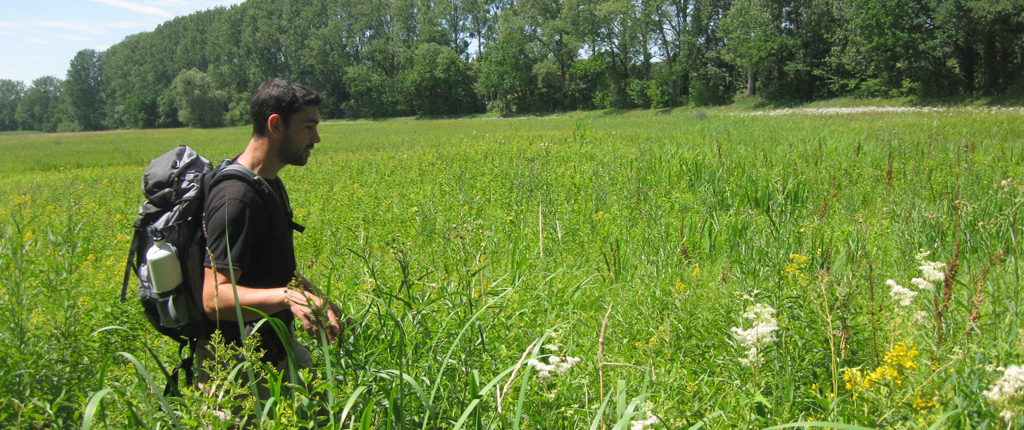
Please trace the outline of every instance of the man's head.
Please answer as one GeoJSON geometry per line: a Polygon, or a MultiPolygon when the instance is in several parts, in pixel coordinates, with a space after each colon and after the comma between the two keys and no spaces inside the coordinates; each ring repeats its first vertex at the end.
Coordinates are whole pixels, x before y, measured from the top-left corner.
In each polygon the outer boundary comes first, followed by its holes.
{"type": "Polygon", "coordinates": [[[253,136],[266,137],[268,130],[268,119],[275,114],[279,115],[287,128],[292,115],[309,106],[318,107],[322,100],[319,94],[297,83],[283,79],[275,78],[260,85],[251,100],[250,107],[250,112],[253,123],[253,136]]]}

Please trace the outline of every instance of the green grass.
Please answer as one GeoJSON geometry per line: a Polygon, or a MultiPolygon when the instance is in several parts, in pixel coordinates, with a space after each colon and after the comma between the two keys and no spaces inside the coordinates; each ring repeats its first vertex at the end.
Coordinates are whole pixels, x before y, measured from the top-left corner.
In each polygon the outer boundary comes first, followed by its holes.
{"type": "Polygon", "coordinates": [[[1018,213],[1024,200],[1024,130],[1019,112],[948,111],[841,115],[742,116],[723,109],[588,113],[536,118],[325,122],[310,165],[282,172],[299,222],[309,227],[296,241],[300,269],[359,321],[360,329],[340,346],[315,346],[313,373],[269,375],[274,401],[256,403],[226,369],[216,375],[220,398],[186,390],[181,399],[156,396],[163,382],[158,362],[174,366],[174,343],[150,330],[134,301],[118,303],[118,292],[145,163],[176,145],[186,143],[213,160],[234,156],[247,142],[247,128],[0,136],[0,240],[0,324],[0,422],[6,427],[189,427],[218,422],[213,412],[225,410],[262,427],[457,428],[623,428],[652,414],[661,422],[654,428],[762,428],[787,424],[837,428],[992,428],[1006,425],[982,394],[1008,366],[1024,361],[1018,328],[1022,301],[1018,213]],[[757,302],[773,307],[779,328],[755,369],[740,363],[745,354],[729,329],[751,327],[743,313],[757,302]],[[899,307],[889,294],[888,278],[912,290],[922,249],[932,261],[957,262],[947,304],[942,287],[918,294],[910,308],[899,307]],[[855,381],[855,373],[884,375],[886,354],[900,342],[911,342],[918,353],[877,381],[855,381]],[[527,360],[549,363],[552,354],[581,359],[561,375],[543,379],[527,360]]]}

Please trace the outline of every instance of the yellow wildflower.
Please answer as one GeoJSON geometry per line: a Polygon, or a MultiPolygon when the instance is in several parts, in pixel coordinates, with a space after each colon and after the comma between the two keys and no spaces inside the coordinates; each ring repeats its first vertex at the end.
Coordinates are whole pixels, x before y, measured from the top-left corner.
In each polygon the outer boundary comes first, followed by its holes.
{"type": "Polygon", "coordinates": [[[901,341],[894,346],[890,351],[885,354],[883,361],[893,366],[900,366],[908,370],[917,370],[918,366],[914,360],[919,353],[912,341],[901,341]]]}
{"type": "Polygon", "coordinates": [[[843,379],[846,389],[851,391],[862,386],[864,379],[862,373],[857,369],[853,368],[849,368],[844,371],[843,379]]]}
{"type": "Polygon", "coordinates": [[[868,386],[883,381],[891,381],[901,385],[902,381],[902,377],[900,374],[898,369],[888,364],[883,364],[875,369],[872,373],[865,377],[865,381],[868,386]]]}
{"type": "Polygon", "coordinates": [[[919,396],[915,398],[915,399],[912,405],[913,408],[917,410],[922,410],[928,408],[936,408],[939,406],[937,403],[935,398],[926,399],[919,396]]]}
{"type": "Polygon", "coordinates": [[[795,254],[790,254],[789,258],[792,263],[800,266],[805,267],[809,257],[803,255],[794,253],[795,254]]]}
{"type": "Polygon", "coordinates": [[[685,283],[682,282],[677,280],[674,287],[675,291],[680,294],[684,294],[687,287],[685,283]]]}

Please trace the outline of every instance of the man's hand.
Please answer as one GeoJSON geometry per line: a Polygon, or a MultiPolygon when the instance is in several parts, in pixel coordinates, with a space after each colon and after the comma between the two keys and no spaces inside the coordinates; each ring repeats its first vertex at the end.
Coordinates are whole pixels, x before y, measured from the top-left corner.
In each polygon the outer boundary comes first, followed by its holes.
{"type": "Polygon", "coordinates": [[[315,338],[318,338],[319,329],[323,329],[327,337],[328,342],[334,343],[338,340],[341,329],[339,322],[340,309],[335,304],[325,300],[318,295],[306,288],[287,288],[285,292],[290,309],[306,331],[315,338]]]}

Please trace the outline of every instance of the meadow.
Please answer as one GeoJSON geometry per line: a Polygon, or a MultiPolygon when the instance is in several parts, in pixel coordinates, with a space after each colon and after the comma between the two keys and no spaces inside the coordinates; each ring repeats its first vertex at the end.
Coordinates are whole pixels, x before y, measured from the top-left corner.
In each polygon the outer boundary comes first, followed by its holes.
{"type": "Polygon", "coordinates": [[[300,269],[359,324],[339,346],[298,335],[313,351],[315,366],[308,371],[272,373],[251,359],[235,368],[228,353],[213,378],[211,397],[187,388],[180,397],[164,397],[161,367],[177,365],[176,344],[150,328],[133,297],[121,304],[119,290],[146,162],[181,143],[216,161],[239,153],[250,135],[246,128],[0,135],[0,424],[7,428],[227,428],[236,423],[262,428],[458,429],[899,428],[1019,428],[1024,412],[1024,344],[1020,213],[1024,199],[1024,112],[955,108],[928,111],[761,115],[719,109],[578,113],[538,118],[357,121],[327,121],[308,165],[282,171],[298,221],[308,229],[295,237],[300,269]],[[264,374],[272,393],[268,401],[255,398],[244,373],[264,374]]]}

